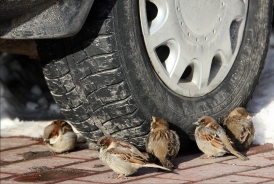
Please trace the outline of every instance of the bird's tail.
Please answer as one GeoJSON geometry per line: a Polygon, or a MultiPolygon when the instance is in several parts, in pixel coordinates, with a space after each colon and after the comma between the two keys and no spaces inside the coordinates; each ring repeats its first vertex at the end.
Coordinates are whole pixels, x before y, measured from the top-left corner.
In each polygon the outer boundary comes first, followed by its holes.
{"type": "Polygon", "coordinates": [[[249,160],[248,157],[245,156],[240,153],[233,148],[227,136],[222,136],[222,140],[225,145],[225,147],[230,153],[234,155],[240,159],[244,161],[249,160]]]}
{"type": "Polygon", "coordinates": [[[234,152],[230,152],[239,158],[240,159],[244,161],[249,160],[249,158],[243,155],[237,151],[232,151],[234,152]]]}
{"type": "Polygon", "coordinates": [[[167,171],[171,171],[171,170],[167,168],[156,164],[151,163],[147,163],[143,166],[146,167],[150,167],[162,169],[167,171]]]}

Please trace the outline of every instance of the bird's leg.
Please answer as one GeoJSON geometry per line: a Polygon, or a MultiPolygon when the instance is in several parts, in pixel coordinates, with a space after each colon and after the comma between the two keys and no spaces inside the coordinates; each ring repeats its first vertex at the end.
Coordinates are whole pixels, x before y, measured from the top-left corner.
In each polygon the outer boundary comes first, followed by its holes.
{"type": "Polygon", "coordinates": [[[123,174],[119,174],[117,177],[117,179],[121,179],[119,178],[123,179],[127,177],[123,174]]]}
{"type": "Polygon", "coordinates": [[[215,159],[215,157],[204,154],[205,155],[200,156],[201,159],[215,159]]]}
{"type": "Polygon", "coordinates": [[[125,177],[125,174],[119,174],[116,179],[121,179],[119,178],[123,179],[127,179],[127,177],[125,177]]]}

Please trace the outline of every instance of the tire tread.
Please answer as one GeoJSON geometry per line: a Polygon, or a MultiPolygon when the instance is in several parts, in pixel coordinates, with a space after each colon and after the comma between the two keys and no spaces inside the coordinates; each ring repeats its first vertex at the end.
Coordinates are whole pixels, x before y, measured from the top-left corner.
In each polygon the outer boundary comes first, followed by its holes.
{"type": "MultiPolygon", "coordinates": [[[[95,1],[94,9],[88,18],[80,33],[70,38],[66,38],[61,41],[40,42],[38,50],[40,56],[46,56],[42,58],[45,62],[43,71],[48,85],[56,102],[60,106],[63,113],[68,120],[72,121],[75,126],[81,133],[92,141],[96,141],[100,136],[112,134],[114,137],[122,139],[133,139],[135,136],[147,134],[149,131],[143,131],[144,127],[149,127],[148,123],[144,115],[138,108],[130,92],[121,66],[118,60],[117,44],[113,32],[113,20],[110,9],[105,9],[107,4],[100,1],[95,1]],[[50,57],[44,53],[50,51],[50,57]]],[[[144,147],[144,136],[140,142],[134,142],[137,147],[144,147]]],[[[111,4],[116,1],[106,1],[111,4]]]]}

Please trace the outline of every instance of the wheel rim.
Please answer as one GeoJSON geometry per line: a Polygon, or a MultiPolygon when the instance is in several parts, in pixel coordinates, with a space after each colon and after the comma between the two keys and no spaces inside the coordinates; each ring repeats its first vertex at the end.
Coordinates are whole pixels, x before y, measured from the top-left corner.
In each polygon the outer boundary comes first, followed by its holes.
{"type": "Polygon", "coordinates": [[[178,94],[189,97],[197,97],[205,95],[213,90],[224,80],[233,64],[238,53],[240,45],[242,41],[246,19],[248,4],[248,0],[187,0],[140,0],[139,3],[141,26],[147,52],[153,67],[157,74],[167,87],[178,94]]]}

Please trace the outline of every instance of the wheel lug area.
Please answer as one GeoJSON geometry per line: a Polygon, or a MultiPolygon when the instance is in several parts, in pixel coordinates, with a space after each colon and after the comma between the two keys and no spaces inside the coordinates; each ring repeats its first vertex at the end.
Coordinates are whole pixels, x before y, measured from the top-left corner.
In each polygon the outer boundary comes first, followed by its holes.
{"type": "Polygon", "coordinates": [[[213,39],[213,38],[217,33],[220,28],[223,21],[224,14],[225,10],[225,1],[214,1],[209,3],[201,3],[200,0],[191,0],[192,5],[190,9],[185,6],[187,0],[175,0],[175,6],[177,19],[180,23],[181,31],[185,34],[189,41],[196,44],[204,44],[208,42],[213,39]],[[204,9],[209,12],[209,17],[204,16],[204,13],[198,12],[199,8],[204,9]],[[203,8],[198,5],[203,4],[203,8]],[[213,4],[213,7],[210,6],[213,4]]]}

